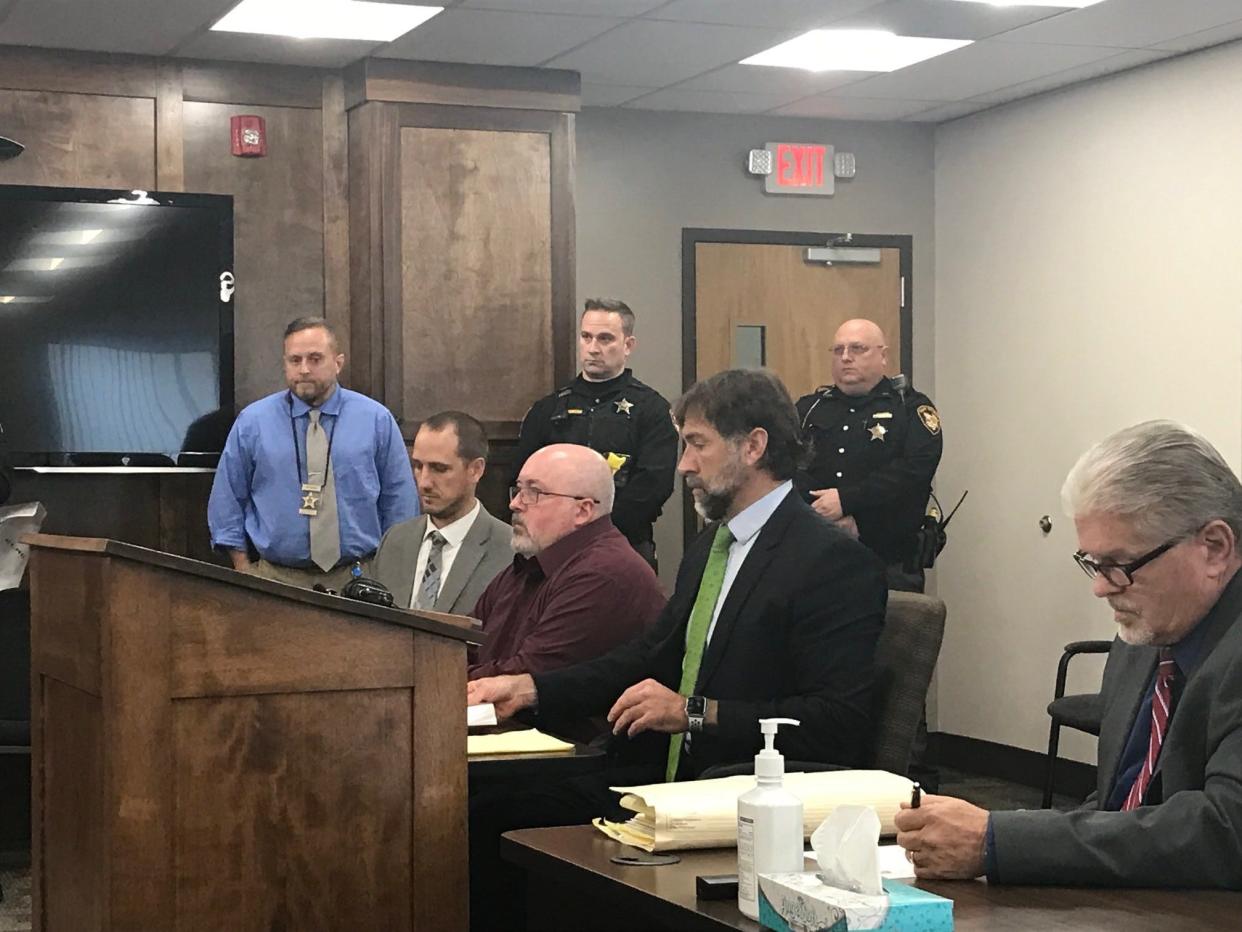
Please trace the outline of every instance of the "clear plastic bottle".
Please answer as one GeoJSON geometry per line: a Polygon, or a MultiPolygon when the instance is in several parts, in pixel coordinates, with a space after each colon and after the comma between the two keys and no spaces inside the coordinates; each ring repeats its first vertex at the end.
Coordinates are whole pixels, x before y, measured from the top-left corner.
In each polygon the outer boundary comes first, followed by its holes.
{"type": "Polygon", "coordinates": [[[797,720],[781,718],[760,719],[760,726],[766,745],[755,758],[756,786],[738,797],[738,907],[742,913],[752,919],[758,920],[758,874],[765,873],[798,872],[804,869],[803,803],[801,799],[783,787],[784,759],[775,749],[775,738],[779,725],[800,725],[797,720]]]}

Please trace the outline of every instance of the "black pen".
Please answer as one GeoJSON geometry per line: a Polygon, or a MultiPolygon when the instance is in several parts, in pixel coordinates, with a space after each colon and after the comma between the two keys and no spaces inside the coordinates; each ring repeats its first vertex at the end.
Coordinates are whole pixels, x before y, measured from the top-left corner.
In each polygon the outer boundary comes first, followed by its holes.
{"type": "Polygon", "coordinates": [[[910,802],[910,807],[915,809],[920,808],[921,802],[921,788],[920,783],[916,781],[913,784],[910,802]]]}

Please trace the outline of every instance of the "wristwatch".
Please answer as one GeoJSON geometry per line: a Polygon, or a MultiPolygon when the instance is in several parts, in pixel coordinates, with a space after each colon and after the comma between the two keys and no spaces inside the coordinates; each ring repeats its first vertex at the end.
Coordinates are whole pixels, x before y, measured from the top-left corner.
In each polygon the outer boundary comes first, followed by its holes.
{"type": "Polygon", "coordinates": [[[692,695],[686,698],[685,705],[685,710],[688,720],[688,732],[693,734],[703,732],[707,701],[705,697],[692,695]]]}

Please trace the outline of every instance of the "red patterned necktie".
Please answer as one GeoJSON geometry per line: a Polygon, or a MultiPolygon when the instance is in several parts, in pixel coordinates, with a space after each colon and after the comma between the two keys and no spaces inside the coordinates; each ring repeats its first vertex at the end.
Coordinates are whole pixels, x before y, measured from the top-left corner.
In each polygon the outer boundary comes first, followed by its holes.
{"type": "Polygon", "coordinates": [[[1142,766],[1122,807],[1122,811],[1129,811],[1141,806],[1151,781],[1165,734],[1170,714],[1172,680],[1176,671],[1176,664],[1169,649],[1164,647],[1160,652],[1156,675],[1148,750],[1142,766]]]}

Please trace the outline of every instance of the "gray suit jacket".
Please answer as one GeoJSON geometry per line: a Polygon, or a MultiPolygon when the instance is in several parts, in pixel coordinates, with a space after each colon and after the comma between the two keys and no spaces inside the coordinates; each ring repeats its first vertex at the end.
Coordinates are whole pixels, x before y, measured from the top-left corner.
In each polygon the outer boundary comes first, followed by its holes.
{"type": "Polygon", "coordinates": [[[1124,813],[1098,809],[1109,796],[1121,755],[1157,659],[1158,649],[1114,643],[1106,666],[1102,691],[1104,710],[1099,744],[1097,790],[1082,808],[1067,813],[1045,810],[992,813],[996,879],[1002,882],[1116,886],[1242,888],[1242,572],[1238,572],[1200,625],[1207,625],[1198,667],[1186,680],[1163,744],[1151,787],[1159,786],[1162,802],[1124,813]]]}
{"type": "MultiPolygon", "coordinates": [[[[455,556],[448,576],[443,583],[432,610],[457,614],[470,614],[477,600],[492,579],[513,561],[510,527],[480,506],[479,515],[464,538],[460,552],[455,556]]],[[[406,609],[410,604],[419,549],[426,531],[427,515],[422,515],[393,526],[382,538],[371,567],[372,576],[392,591],[396,606],[406,609]]]]}

